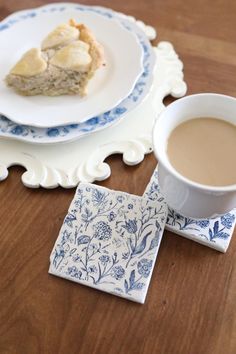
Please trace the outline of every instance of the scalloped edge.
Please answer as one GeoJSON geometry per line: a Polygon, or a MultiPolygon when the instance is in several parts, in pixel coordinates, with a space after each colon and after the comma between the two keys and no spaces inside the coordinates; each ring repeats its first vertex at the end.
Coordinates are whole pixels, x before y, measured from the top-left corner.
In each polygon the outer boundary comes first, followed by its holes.
{"type": "Polygon", "coordinates": [[[183,64],[179,59],[171,43],[167,42],[161,42],[154,49],[159,59],[159,63],[154,71],[155,82],[147,99],[115,127],[111,127],[80,140],[65,144],[58,144],[47,146],[41,146],[8,139],[0,139],[0,180],[6,179],[8,175],[8,167],[15,165],[25,166],[26,170],[22,176],[22,181],[24,185],[30,188],[55,188],[59,186],[66,188],[71,188],[77,186],[79,182],[91,182],[104,180],[110,176],[111,172],[110,166],[104,161],[107,157],[115,153],[122,153],[123,161],[128,165],[135,165],[140,163],[148,153],[152,152],[152,128],[156,118],[164,108],[163,99],[169,94],[175,97],[181,97],[185,95],[187,88],[186,84],[183,79],[183,64]],[[135,123],[136,130],[132,129],[135,123]],[[142,119],[146,115],[146,120],[142,119]],[[148,118],[149,124],[146,123],[148,118]]]}

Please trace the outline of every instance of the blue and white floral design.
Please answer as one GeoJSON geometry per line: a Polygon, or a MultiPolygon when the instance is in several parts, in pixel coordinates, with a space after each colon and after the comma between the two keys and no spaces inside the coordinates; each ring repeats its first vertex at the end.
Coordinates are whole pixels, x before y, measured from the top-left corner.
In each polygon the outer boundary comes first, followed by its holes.
{"type": "Polygon", "coordinates": [[[45,12],[52,13],[62,12],[71,9],[77,12],[79,18],[79,12],[83,11],[94,12],[106,17],[113,18],[119,21],[125,27],[129,30],[135,32],[143,49],[143,73],[138,80],[131,94],[118,105],[111,110],[98,116],[92,118],[82,123],[50,128],[40,128],[17,124],[0,114],[0,136],[9,137],[20,140],[37,143],[53,143],[77,139],[91,133],[105,128],[119,121],[128,112],[136,107],[142,101],[149,91],[153,80],[153,70],[156,58],[150,43],[147,37],[141,29],[136,25],[117,13],[111,10],[99,7],[70,4],[63,6],[60,4],[48,5],[36,9],[23,11],[21,14],[16,13],[7,18],[0,23],[0,31],[4,31],[12,26],[17,22],[33,18],[45,12]]]}
{"type": "Polygon", "coordinates": [[[148,278],[153,268],[153,260],[144,258],[140,260],[137,264],[137,269],[133,269],[131,272],[128,280],[125,280],[125,290],[127,294],[128,294],[134,290],[142,290],[145,286],[145,278],[148,278]],[[136,279],[136,276],[137,272],[138,274],[136,279]]]}
{"type": "Polygon", "coordinates": [[[167,213],[167,208],[164,201],[158,202],[120,192],[111,191],[105,188],[87,184],[80,184],[77,190],[54,247],[50,258],[51,262],[50,273],[58,275],[109,292],[140,302],[144,302],[165,224],[167,213]]]}
{"type": "MultiPolygon", "coordinates": [[[[236,209],[232,210],[231,212],[219,217],[211,219],[203,219],[199,220],[185,217],[177,213],[172,209],[168,207],[168,214],[167,218],[166,227],[169,230],[187,238],[189,238],[203,244],[216,249],[222,252],[226,252],[232,236],[234,229],[236,221],[236,209]]],[[[147,187],[144,195],[148,197],[152,200],[160,200],[160,192],[158,182],[158,169],[156,168],[154,172],[150,182],[147,187]]]]}

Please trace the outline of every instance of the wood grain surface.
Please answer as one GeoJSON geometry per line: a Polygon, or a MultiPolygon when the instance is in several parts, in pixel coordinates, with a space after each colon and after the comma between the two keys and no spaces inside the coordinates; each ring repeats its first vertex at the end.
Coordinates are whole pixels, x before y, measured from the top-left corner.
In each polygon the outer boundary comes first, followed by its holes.
{"type": "MultiPolygon", "coordinates": [[[[146,301],[143,306],[61,279],[48,275],[49,256],[64,217],[75,190],[64,190],[60,188],[53,190],[31,190],[23,186],[20,180],[23,168],[13,167],[7,180],[0,184],[0,354],[91,354],[95,353],[112,354],[232,354],[236,353],[236,234],[226,254],[222,254],[175,235],[169,232],[165,232],[146,301]]],[[[106,0],[96,1],[82,1],[87,4],[100,4],[134,16],[155,27],[158,33],[158,40],[167,40],[173,43],[185,66],[185,76],[188,86],[188,94],[200,92],[216,92],[236,96],[236,2],[232,0],[166,0],[154,1],[134,0],[118,1],[106,0]]],[[[118,155],[108,159],[112,167],[112,176],[101,185],[139,195],[143,193],[156,164],[155,156],[149,155],[138,167],[126,167],[118,155]]],[[[48,2],[41,0],[0,0],[0,19],[17,10],[38,6],[48,2]]]]}

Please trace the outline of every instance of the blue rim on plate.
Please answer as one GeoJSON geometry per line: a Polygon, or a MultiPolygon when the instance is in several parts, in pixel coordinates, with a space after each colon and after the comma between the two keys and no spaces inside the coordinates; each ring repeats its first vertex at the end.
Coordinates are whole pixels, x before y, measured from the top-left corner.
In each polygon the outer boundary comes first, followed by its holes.
{"type": "Polygon", "coordinates": [[[67,9],[72,9],[80,11],[90,11],[95,12],[106,17],[113,18],[117,20],[127,29],[136,33],[142,47],[144,53],[143,60],[144,71],[138,80],[131,94],[113,109],[90,119],[82,123],[50,128],[40,128],[17,124],[0,114],[0,136],[22,140],[26,142],[45,144],[56,143],[70,141],[83,137],[88,134],[95,132],[108,127],[117,122],[138,105],[142,102],[149,92],[153,82],[153,71],[155,64],[155,55],[151,45],[145,33],[134,23],[112,10],[100,7],[86,6],[75,4],[59,4],[50,4],[39,8],[22,11],[11,15],[0,23],[0,31],[4,30],[18,22],[37,16],[38,13],[45,12],[61,12],[67,9]]]}

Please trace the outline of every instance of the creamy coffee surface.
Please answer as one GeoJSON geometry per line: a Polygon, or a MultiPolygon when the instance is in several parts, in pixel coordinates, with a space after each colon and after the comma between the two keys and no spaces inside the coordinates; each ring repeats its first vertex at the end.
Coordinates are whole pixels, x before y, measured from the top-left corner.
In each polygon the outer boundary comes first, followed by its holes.
{"type": "Polygon", "coordinates": [[[191,119],[177,126],[170,134],[167,145],[167,155],[172,166],[181,174],[191,180],[202,184],[216,186],[224,186],[236,184],[236,126],[225,121],[215,118],[206,118],[203,117],[191,119]]]}

